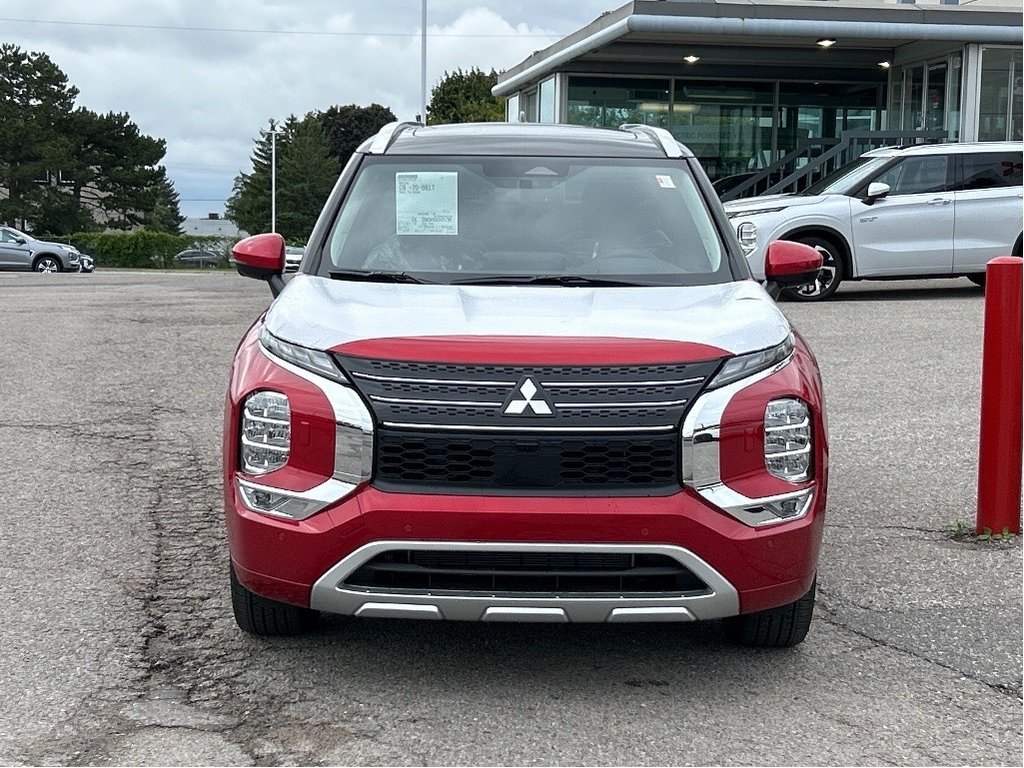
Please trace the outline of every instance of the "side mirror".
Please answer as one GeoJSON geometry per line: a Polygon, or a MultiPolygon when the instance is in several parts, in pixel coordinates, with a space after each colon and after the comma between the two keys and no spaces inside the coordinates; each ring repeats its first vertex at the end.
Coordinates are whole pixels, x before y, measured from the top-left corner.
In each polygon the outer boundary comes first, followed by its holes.
{"type": "Polygon", "coordinates": [[[765,272],[767,280],[766,290],[773,298],[777,298],[782,289],[807,284],[815,279],[822,266],[822,255],[813,247],[802,243],[780,240],[769,244],[766,255],[765,272]]]}
{"type": "Polygon", "coordinates": [[[274,296],[279,295],[284,286],[283,275],[285,268],[285,242],[283,237],[276,233],[267,233],[249,237],[237,243],[232,249],[232,256],[238,273],[243,276],[267,281],[274,296]]]}
{"type": "Polygon", "coordinates": [[[890,187],[888,184],[877,182],[873,182],[868,185],[867,192],[864,202],[869,205],[873,204],[874,202],[887,196],[890,191],[890,187]]]}
{"type": "Polygon", "coordinates": [[[23,245],[27,242],[25,238],[19,236],[14,238],[14,242],[18,244],[19,245],[23,245]]]}

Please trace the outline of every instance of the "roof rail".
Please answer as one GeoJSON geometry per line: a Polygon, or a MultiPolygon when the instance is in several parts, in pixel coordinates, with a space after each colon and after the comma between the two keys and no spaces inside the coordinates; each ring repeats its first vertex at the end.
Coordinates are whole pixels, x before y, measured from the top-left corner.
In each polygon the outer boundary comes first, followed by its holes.
{"type": "Polygon", "coordinates": [[[422,123],[409,121],[410,122],[395,122],[389,123],[383,126],[373,139],[368,151],[369,154],[385,154],[388,149],[401,133],[408,129],[418,127],[422,127],[422,123]]]}
{"type": "Polygon", "coordinates": [[[678,158],[683,156],[682,150],[670,132],[665,129],[641,124],[624,124],[619,126],[619,131],[625,131],[644,134],[651,138],[655,143],[659,145],[667,157],[672,158],[678,158]]]}

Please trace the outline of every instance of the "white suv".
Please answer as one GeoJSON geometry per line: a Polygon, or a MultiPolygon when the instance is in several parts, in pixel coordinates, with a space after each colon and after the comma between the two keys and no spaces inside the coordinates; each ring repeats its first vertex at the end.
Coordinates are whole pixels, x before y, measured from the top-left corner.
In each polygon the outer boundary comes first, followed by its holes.
{"type": "Polygon", "coordinates": [[[833,295],[842,280],[966,276],[983,285],[986,262],[997,256],[1022,255],[1022,142],[921,145],[870,151],[798,194],[774,195],[730,202],[724,205],[755,277],[763,278],[767,244],[780,239],[798,241],[817,247],[823,256],[823,267],[816,282],[785,292],[793,300],[820,300],[833,295]]]}

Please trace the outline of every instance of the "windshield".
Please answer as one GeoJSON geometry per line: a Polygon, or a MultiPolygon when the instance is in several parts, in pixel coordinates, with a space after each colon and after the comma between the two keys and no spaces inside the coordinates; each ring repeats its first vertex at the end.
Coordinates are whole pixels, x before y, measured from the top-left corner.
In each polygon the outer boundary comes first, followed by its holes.
{"type": "Polygon", "coordinates": [[[861,186],[866,178],[892,158],[885,157],[860,157],[842,166],[803,190],[800,194],[806,196],[812,196],[828,194],[850,194],[861,186]]]}
{"type": "Polygon", "coordinates": [[[366,159],[334,223],[320,266],[320,274],[336,278],[453,284],[618,285],[693,285],[733,280],[723,243],[686,164],[664,160],[496,157],[416,158],[398,156],[366,159]]]}

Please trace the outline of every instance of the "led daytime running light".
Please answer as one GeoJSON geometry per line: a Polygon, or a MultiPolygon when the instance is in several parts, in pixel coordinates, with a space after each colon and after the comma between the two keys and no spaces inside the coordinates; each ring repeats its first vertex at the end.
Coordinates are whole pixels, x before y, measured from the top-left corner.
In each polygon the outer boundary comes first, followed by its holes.
{"type": "Polygon", "coordinates": [[[792,333],[786,340],[777,346],[751,353],[730,358],[708,385],[708,389],[721,387],[752,375],[788,360],[796,347],[792,333]]]}
{"type": "Polygon", "coordinates": [[[284,341],[273,336],[265,327],[261,330],[259,341],[266,351],[275,356],[311,372],[324,377],[343,384],[349,384],[348,380],[335,363],[330,355],[325,352],[304,347],[284,341]]]}

